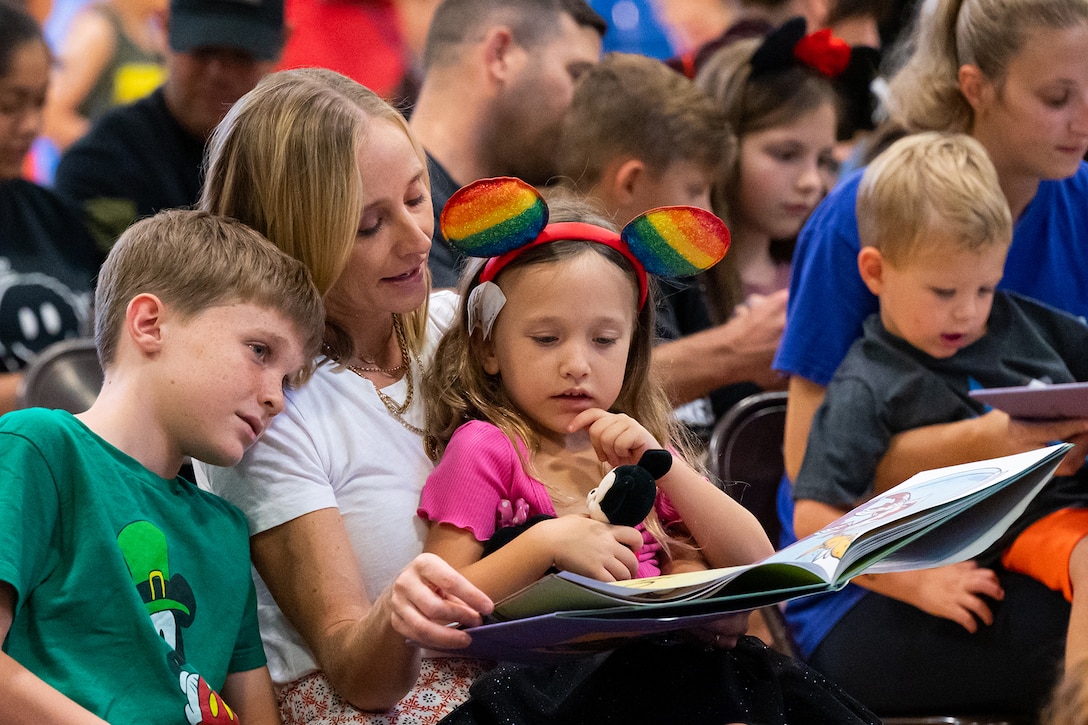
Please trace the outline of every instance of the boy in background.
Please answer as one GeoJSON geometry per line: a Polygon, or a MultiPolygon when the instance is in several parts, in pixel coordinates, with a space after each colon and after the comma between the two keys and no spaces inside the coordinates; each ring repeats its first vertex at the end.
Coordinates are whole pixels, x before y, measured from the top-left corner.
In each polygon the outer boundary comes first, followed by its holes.
{"type": "MultiPolygon", "coordinates": [[[[795,529],[799,538],[830,522],[875,494],[874,473],[895,434],[915,428],[983,415],[1005,430],[1011,425],[1008,415],[988,408],[968,394],[973,389],[1088,380],[1088,329],[1082,320],[1026,298],[997,290],[1012,237],[1013,223],[993,165],[983,147],[968,135],[931,132],[909,136],[894,143],[866,169],[856,202],[862,246],[857,264],[864,283],[879,298],[880,310],[865,321],[863,337],[854,343],[830,384],[824,402],[815,415],[802,467],[793,487],[795,529]]],[[[1030,506],[997,549],[1004,569],[1033,577],[1072,602],[1066,649],[1067,668],[1088,652],[1088,516],[1084,503],[1083,472],[1054,480],[1030,506]]],[[[1004,590],[992,566],[998,564],[998,554],[938,569],[857,577],[855,583],[975,632],[995,619],[988,600],[1001,600],[1004,590]]],[[[852,585],[843,591],[786,608],[805,658],[864,592],[852,585]]]]}
{"type": "MultiPolygon", "coordinates": [[[[733,163],[737,145],[723,114],[713,99],[688,79],[657,60],[639,55],[611,52],[581,76],[564,124],[557,158],[564,183],[596,205],[619,226],[652,208],[669,205],[689,205],[711,210],[710,189],[723,168],[733,163]]],[[[728,323],[713,327],[697,280],[658,280],[657,333],[661,341],[654,347],[652,363],[673,402],[680,404],[676,415],[696,433],[706,439],[718,415],[734,400],[759,389],[747,382],[769,367],[785,319],[785,295],[758,299],[728,323]]],[[[774,639],[756,613],[747,630],[769,643],[774,639]]]]}
{"type": "Polygon", "coordinates": [[[31,409],[12,412],[0,419],[0,640],[0,704],[5,722],[222,723],[279,723],[279,718],[257,625],[246,521],[240,510],[177,475],[187,456],[223,466],[234,465],[284,406],[284,386],[304,380],[322,339],[324,310],[306,268],[241,223],[194,211],[168,211],[136,223],[123,234],[99,272],[95,302],[95,339],[106,379],[91,409],[75,416],[60,410],[31,409]]]}
{"type": "MultiPolygon", "coordinates": [[[[653,59],[633,54],[611,53],[581,76],[563,126],[558,154],[560,175],[576,192],[594,202],[620,227],[646,210],[665,205],[690,205],[710,210],[710,187],[736,154],[736,141],[715,101],[686,78],[653,59]]],[[[784,326],[786,293],[755,298],[725,324],[713,326],[697,280],[662,282],[658,308],[658,333],[662,340],[654,349],[653,366],[672,402],[680,406],[680,417],[696,431],[708,435],[717,417],[733,402],[764,387],[782,385],[769,366],[784,326]]]]}

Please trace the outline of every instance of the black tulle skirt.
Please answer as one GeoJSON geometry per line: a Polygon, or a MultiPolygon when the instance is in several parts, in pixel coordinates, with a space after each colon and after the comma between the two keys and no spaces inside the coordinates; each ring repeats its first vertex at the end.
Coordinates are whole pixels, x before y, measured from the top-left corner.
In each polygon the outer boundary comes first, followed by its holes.
{"type": "Polygon", "coordinates": [[[742,637],[734,649],[709,648],[684,637],[638,639],[610,652],[549,665],[504,664],[485,674],[470,687],[470,698],[442,721],[443,725],[598,725],[612,723],[675,723],[687,725],[737,723],[827,725],[848,725],[852,723],[880,723],[879,719],[843,690],[806,664],[773,651],[755,637],[742,637]]]}

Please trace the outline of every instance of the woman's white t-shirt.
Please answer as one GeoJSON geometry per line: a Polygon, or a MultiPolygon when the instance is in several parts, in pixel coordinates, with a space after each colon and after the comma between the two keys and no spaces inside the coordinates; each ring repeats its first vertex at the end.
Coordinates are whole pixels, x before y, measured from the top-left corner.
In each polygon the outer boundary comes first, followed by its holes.
{"type": "MultiPolygon", "coordinates": [[[[421,437],[398,423],[378,397],[372,383],[350,371],[322,365],[308,383],[287,395],[285,410],[275,418],[266,433],[234,468],[221,468],[195,463],[199,483],[238,506],[247,515],[251,536],[317,510],[334,507],[340,511],[369,596],[373,599],[388,587],[402,568],[421,551],[427,527],[416,515],[421,489],[434,464],[424,454],[421,437]]],[[[317,664],[302,639],[280,611],[256,572],[259,623],[273,681],[280,686],[317,669],[317,664]]],[[[432,292],[422,362],[425,367],[456,312],[457,294],[447,291],[432,292]]],[[[420,384],[422,369],[413,361],[415,398],[403,417],[415,427],[423,427],[423,405],[420,384]]],[[[404,379],[382,390],[396,402],[403,401],[408,390],[404,379]]]]}

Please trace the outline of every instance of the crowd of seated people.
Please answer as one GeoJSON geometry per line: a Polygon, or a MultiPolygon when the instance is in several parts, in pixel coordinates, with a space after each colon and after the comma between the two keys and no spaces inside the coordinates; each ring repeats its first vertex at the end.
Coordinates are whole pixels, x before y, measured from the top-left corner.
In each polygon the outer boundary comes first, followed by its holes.
{"type": "MultiPolygon", "coordinates": [[[[20,382],[38,354],[56,340],[95,336],[104,366],[94,289],[106,255],[135,223],[181,208],[237,219],[303,266],[324,302],[323,335],[313,372],[284,382],[285,399],[235,458],[201,458],[197,438],[172,428],[161,442],[192,459],[199,484],[245,514],[256,585],[247,606],[260,626],[264,653],[216,684],[269,722],[472,722],[503,681],[551,682],[548,675],[435,652],[465,644],[468,634],[445,624],[478,622],[490,609],[497,563],[522,564],[526,542],[481,557],[485,534],[416,512],[440,451],[431,417],[443,390],[430,376],[443,339],[465,334],[468,359],[480,354],[481,394],[451,403],[460,419],[493,423],[529,481],[552,498],[551,514],[584,513],[577,492],[599,478],[598,465],[618,465],[653,440],[691,454],[695,471],[714,425],[743,397],[770,388],[789,392],[779,508],[785,543],[815,531],[857,504],[922,470],[1030,450],[1061,440],[1076,444],[1058,473],[1073,482],[1060,510],[1079,509],[1088,420],[1028,423],[976,405],[955,419],[912,424],[890,434],[849,502],[812,482],[830,462],[828,422],[841,401],[840,362],[876,369],[846,353],[876,325],[919,346],[885,317],[880,284],[874,282],[864,167],[902,136],[969,137],[994,169],[995,206],[1008,209],[1011,238],[1007,259],[976,297],[1011,294],[1079,318],[1088,317],[1086,229],[1088,206],[1088,0],[935,0],[926,3],[777,0],[720,0],[714,32],[669,60],[607,51],[610,22],[584,0],[449,0],[397,4],[366,14],[371,32],[384,33],[396,67],[368,88],[319,47],[309,22],[356,22],[330,7],[315,15],[302,0],[170,0],[169,8],[123,0],[88,4],[60,49],[51,51],[33,14],[17,0],[0,2],[0,415],[16,409],[20,382]],[[645,409],[570,382],[609,415],[556,438],[526,396],[504,347],[519,297],[538,265],[553,264],[574,278],[577,256],[487,269],[447,235],[442,211],[463,186],[495,177],[516,177],[536,187],[554,208],[611,234],[651,208],[681,204],[711,211],[728,225],[731,245],[722,262],[691,277],[653,279],[619,339],[661,393],[680,439],[664,434],[645,409]],[[64,149],[51,187],[27,180],[31,143],[47,133],[64,149]],[[144,62],[158,68],[161,84],[132,102],[105,87],[144,62]],[[642,358],[638,330],[643,313],[656,320],[642,358]],[[267,662],[267,681],[230,678],[267,662]],[[552,456],[552,444],[568,451],[569,466],[552,456]],[[623,429],[599,430],[622,413],[623,429]]],[[[846,719],[961,714],[1038,718],[1075,722],[1067,703],[1084,672],[1075,631],[1083,616],[1072,586],[1084,576],[1079,528],[1043,514],[1020,527],[1014,553],[921,572],[860,578],[843,592],[788,603],[784,611],[818,696],[777,679],[785,701],[815,697],[846,719]],[[1048,577],[1018,563],[1059,539],[1065,542],[1048,577]]],[[[688,488],[667,483],[669,500],[640,531],[547,525],[536,533],[560,531],[552,564],[613,579],[637,574],[627,554],[652,545],[696,568],[748,562],[765,554],[761,532],[738,523],[727,547],[692,523],[688,488]],[[561,553],[576,542],[600,556],[561,553]]],[[[14,638],[28,626],[26,562],[0,561],[0,624],[14,638]]],[[[49,713],[56,690],[91,711],[102,705],[46,672],[26,670],[6,655],[0,665],[48,694],[49,713]]],[[[747,619],[728,617],[692,638],[718,653],[734,651],[747,619]]],[[[599,348],[558,365],[560,378],[593,381],[608,357],[599,348]]],[[[87,429],[153,472],[144,451],[91,416],[87,429]]],[[[949,301],[961,292],[950,263],[920,293],[949,301]]],[[[953,392],[978,378],[921,349],[953,392]]],[[[608,660],[616,670],[637,655],[652,669],[658,651],[620,649],[608,660]]],[[[743,701],[724,697],[706,717],[730,721],[743,701]]],[[[830,429],[844,447],[866,442],[840,423],[830,429]]],[[[690,694],[677,685],[672,706],[684,713],[690,694]]],[[[751,670],[738,666],[727,675],[740,683],[751,670]]],[[[565,349],[562,333],[549,332],[548,344],[565,349]]],[[[582,682],[598,688],[605,666],[582,682]]]]}

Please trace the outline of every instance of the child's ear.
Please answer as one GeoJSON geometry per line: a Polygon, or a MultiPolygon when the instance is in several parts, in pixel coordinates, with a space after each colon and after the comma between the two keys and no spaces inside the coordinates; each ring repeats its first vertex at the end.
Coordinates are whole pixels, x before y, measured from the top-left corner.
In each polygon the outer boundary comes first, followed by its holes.
{"type": "Polygon", "coordinates": [[[481,352],[481,360],[484,371],[489,375],[497,375],[500,371],[499,361],[497,357],[492,339],[490,337],[484,340],[481,352]]]}
{"type": "Polygon", "coordinates": [[[164,319],[165,307],[162,301],[155,295],[148,293],[141,293],[133,298],[126,309],[125,332],[139,350],[147,354],[152,354],[158,352],[162,345],[162,330],[164,319]]]}
{"type": "Polygon", "coordinates": [[[882,254],[875,247],[865,246],[859,251],[857,262],[860,275],[865,284],[874,295],[880,295],[883,284],[884,261],[882,254]]]}
{"type": "Polygon", "coordinates": [[[636,158],[628,158],[619,164],[613,177],[612,188],[612,195],[620,206],[626,207],[631,205],[639,190],[642,181],[648,171],[644,162],[636,158]]]}

